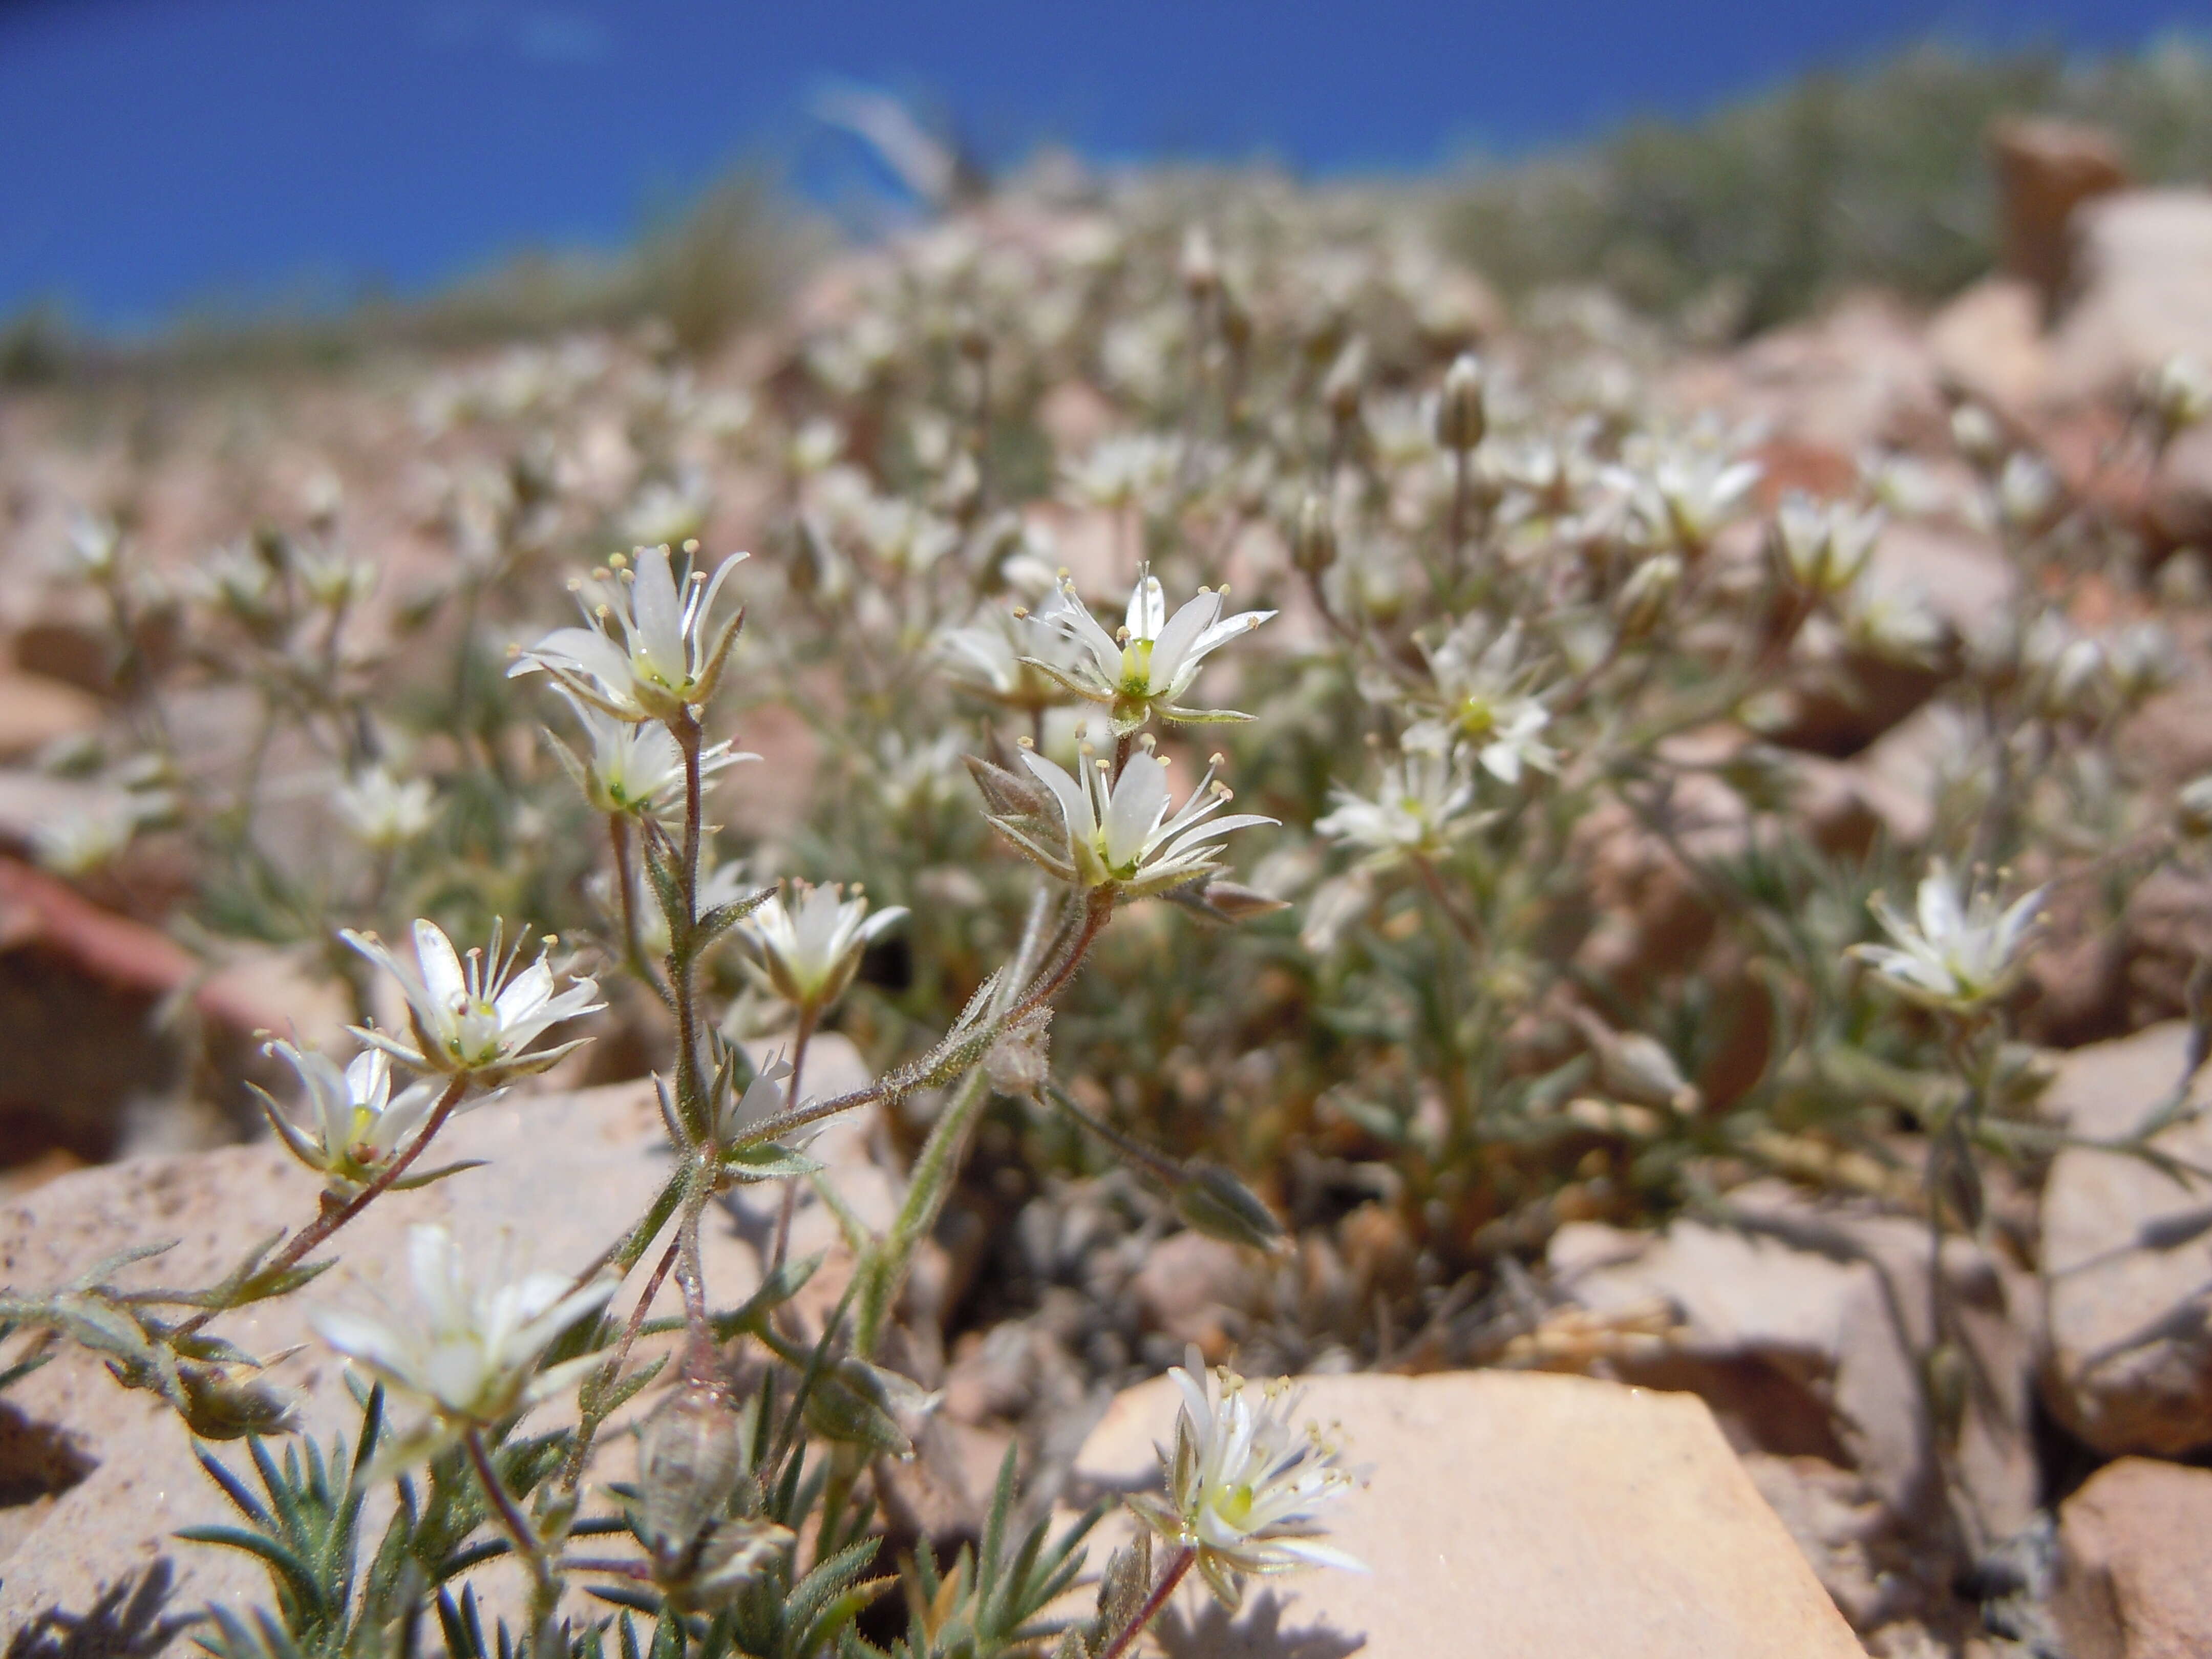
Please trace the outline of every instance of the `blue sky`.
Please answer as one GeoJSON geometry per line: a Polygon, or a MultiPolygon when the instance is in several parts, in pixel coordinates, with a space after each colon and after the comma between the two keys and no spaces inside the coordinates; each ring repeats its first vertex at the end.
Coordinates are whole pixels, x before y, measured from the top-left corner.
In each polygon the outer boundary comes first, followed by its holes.
{"type": "Polygon", "coordinates": [[[1423,168],[1479,149],[1509,153],[1575,139],[1644,112],[1688,112],[1814,66],[1847,64],[1932,33],[1983,43],[2051,40],[2085,52],[2130,46],[2197,14],[2174,0],[1837,0],[1821,5],[1739,0],[1365,0],[1358,5],[1220,0],[904,0],[748,3],[675,0],[0,0],[0,316],[46,295],[101,326],[143,327],[197,300],[379,285],[415,290],[525,246],[618,244],[655,204],[677,201],[738,157],[764,157],[804,179],[852,164],[805,114],[811,97],[836,79],[890,88],[948,112],[985,155],[1003,161],[1051,140],[1103,157],[1272,155],[1306,172],[1423,168]]]}

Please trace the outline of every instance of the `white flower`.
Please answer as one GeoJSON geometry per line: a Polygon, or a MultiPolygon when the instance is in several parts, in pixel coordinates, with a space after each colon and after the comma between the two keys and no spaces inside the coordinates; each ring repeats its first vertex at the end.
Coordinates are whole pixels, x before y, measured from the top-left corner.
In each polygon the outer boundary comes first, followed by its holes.
{"type": "Polygon", "coordinates": [[[1775,521],[1772,544],[1782,573],[1799,589],[1815,597],[1830,597],[1849,589],[1866,568],[1884,525],[1880,512],[1857,510],[1843,501],[1819,505],[1802,494],[1795,492],[1782,503],[1775,521]]]}
{"type": "MultiPolygon", "coordinates": [[[[309,1114],[306,1126],[295,1124],[266,1092],[255,1086],[266,1115],[289,1150],[307,1166],[327,1176],[332,1190],[346,1195],[371,1179],[428,1118],[441,1091],[434,1085],[421,1081],[392,1095],[389,1055],[380,1048],[365,1048],[343,1070],[319,1053],[302,1052],[289,1042],[273,1042],[264,1050],[284,1058],[301,1079],[309,1114]]],[[[410,1177],[397,1184],[404,1187],[423,1184],[422,1177],[410,1177]]]]}
{"type": "Polygon", "coordinates": [[[2006,461],[1996,483],[1996,501],[2004,521],[2019,529],[2030,531],[2040,528],[2050,520],[2061,501],[2063,487],[2057,477],[2045,463],[2025,452],[2014,452],[2006,461]]]}
{"type": "Polygon", "coordinates": [[[853,526],[862,543],[877,559],[895,570],[910,573],[926,571],[961,544],[958,527],[927,509],[905,501],[871,496],[858,506],[853,526]]]}
{"type": "Polygon", "coordinates": [[[1174,477],[1179,459],[1176,445],[1170,440],[1147,434],[1107,437],[1080,461],[1063,465],[1063,477],[1070,494],[1086,504],[1118,510],[1127,508],[1165,489],[1174,477]]]}
{"type": "Polygon", "coordinates": [[[1926,592],[1915,584],[1885,591],[1863,577],[1844,592],[1842,620],[1846,638],[1854,646],[1883,659],[1925,666],[1937,660],[1952,635],[1947,622],[1934,609],[1926,592]]]}
{"type": "Polygon", "coordinates": [[[759,1068],[743,1093],[732,1098],[726,1096],[717,1126],[717,1140],[726,1145],[744,1131],[782,1112],[787,1104],[787,1081],[793,1069],[780,1053],[759,1068]]]}
{"type": "Polygon", "coordinates": [[[2021,670],[2039,712],[2050,719],[2094,719],[2105,712],[2114,686],[2103,644],[2081,633],[2060,611],[2046,610],[2030,624],[2021,639],[2019,659],[2021,670]]]}
{"type": "Polygon", "coordinates": [[[751,946],[775,993],[796,1007],[822,1010],[836,1001],[850,983],[867,945],[908,914],[904,907],[891,907],[870,915],[869,901],[855,888],[854,898],[846,900],[841,885],[793,883],[796,902],[788,902],[785,892],[770,898],[738,924],[740,933],[751,946]]]}
{"type": "Polygon", "coordinates": [[[125,851],[141,824],[140,814],[132,804],[122,800],[58,816],[33,827],[33,848],[40,864],[62,875],[87,876],[109,865],[125,851]]]}
{"type": "Polygon", "coordinates": [[[1612,477],[1622,487],[1646,534],[1658,544],[1694,552],[1706,547],[1718,530],[1738,514],[1762,473],[1759,465],[1701,449],[1682,449],[1656,454],[1642,465],[1617,468],[1612,477]]]}
{"type": "Polygon", "coordinates": [[[2124,626],[2103,642],[2106,672],[2124,703],[2133,705],[2172,684],[2182,675],[2182,657],[2172,635],[2159,623],[2142,621],[2124,626]]]}
{"type": "Polygon", "coordinates": [[[990,821],[1025,854],[1062,880],[1085,890],[1113,885],[1126,897],[1141,897],[1185,884],[1217,869],[1218,839],[1240,827],[1275,824],[1273,818],[1248,814],[1212,817],[1232,795],[1214,780],[1218,756],[1181,807],[1170,815],[1166,760],[1139,753],[1131,757],[1118,781],[1109,783],[1109,763],[1086,748],[1079,763],[1080,779],[1025,747],[1021,756],[1030,771],[1050,789],[1059,808],[1058,826],[1034,816],[993,815],[990,821]]]}
{"type": "Polygon", "coordinates": [[[711,621],[721,584],[748,555],[733,553],[708,580],[703,572],[691,571],[679,589],[665,545],[638,549],[632,562],[619,555],[610,560],[613,575],[575,588],[591,626],[557,629],[517,658],[509,675],[545,671],[579,699],[617,718],[637,722],[673,720],[710,700],[743,620],[742,609],[717,632],[711,621]]]}
{"type": "Polygon", "coordinates": [[[2212,416],[2212,371],[2203,360],[2185,354],[2170,356],[2144,375],[2142,382],[2142,399],[2165,440],[2212,416]]]}
{"type": "Polygon", "coordinates": [[[963,689],[1009,707],[1029,712],[1064,704],[1068,699],[1066,681],[1076,661],[1063,638],[1041,635],[1012,611],[999,605],[986,606],[966,627],[946,631],[937,643],[949,675],[963,689]],[[1050,663],[1054,672],[1048,672],[1032,665],[1032,658],[1050,663]]]}
{"type": "Polygon", "coordinates": [[[374,590],[379,573],[374,565],[349,558],[338,548],[306,545],[295,548],[292,562],[304,591],[313,602],[329,611],[340,611],[363,599],[374,590]]]}
{"type": "Polygon", "coordinates": [[[427,1072],[469,1074],[486,1088],[498,1087],[515,1077],[544,1071],[588,1039],[578,1039],[532,1054],[525,1052],[549,1027],[601,1008],[593,979],[579,976],[556,995],[555,978],[542,953],[519,968],[525,942],[519,935],[513,951],[503,951],[501,928],[495,923],[488,952],[471,948],[465,966],[447,935],[429,921],[417,919],[413,927],[416,968],[402,963],[375,936],[343,930],[340,937],[398,980],[409,1005],[415,1048],[372,1028],[356,1028],[357,1036],[409,1066],[427,1072]]]}
{"type": "Polygon", "coordinates": [[[678,544],[701,533],[712,507],[711,496],[702,479],[694,475],[676,482],[659,478],[645,483],[620,519],[620,533],[635,544],[647,546],[678,544]]]}
{"type": "Polygon", "coordinates": [[[1300,1398],[1282,1381],[1259,1390],[1224,1367],[1206,1374],[1194,1347],[1182,1367],[1169,1371],[1182,1397],[1172,1453],[1163,1452],[1167,1498],[1134,1497],[1128,1500],[1139,1518],[1175,1547],[1194,1550],[1197,1566],[1218,1600],[1233,1610],[1241,1601],[1243,1575],[1267,1576],[1319,1565],[1366,1571],[1357,1559],[1321,1540],[1317,1510],[1350,1489],[1355,1475],[1341,1465],[1341,1449],[1314,1424],[1295,1426],[1291,1419],[1300,1398]]]}
{"type": "Polygon", "coordinates": [[[382,766],[374,766],[356,775],[333,792],[333,803],[347,827],[362,845],[376,850],[390,850],[413,840],[428,829],[433,818],[434,792],[430,782],[422,779],[398,780],[382,766]]]}
{"type": "Polygon", "coordinates": [[[1503,782],[1517,784],[1526,768],[1547,772],[1556,769],[1558,755],[1540,737],[1551,720],[1549,712],[1529,689],[1537,671],[1518,663],[1522,632],[1516,621],[1492,637],[1488,621],[1478,614],[1465,620],[1428,654],[1430,670],[1445,704],[1442,716],[1418,722],[1406,732],[1402,746],[1410,752],[1449,755],[1462,740],[1474,745],[1478,763],[1503,782]]]}
{"type": "Polygon", "coordinates": [[[546,1348],[575,1322],[602,1309],[618,1287],[618,1279],[604,1277],[572,1291],[568,1276],[540,1271],[505,1285],[472,1281],[451,1235],[442,1226],[420,1225],[409,1229],[408,1261],[415,1307],[404,1314],[318,1310],[310,1320],[325,1341],[428,1411],[430,1419],[388,1449],[379,1461],[386,1466],[426,1458],[469,1430],[490,1425],[553,1394],[580,1371],[604,1361],[593,1354],[539,1371],[538,1362],[546,1348]]]}
{"type": "Polygon", "coordinates": [[[112,519],[93,514],[81,508],[70,513],[66,533],[68,553],[80,571],[93,580],[104,580],[112,575],[117,567],[122,544],[122,532],[112,519]]]}
{"type": "Polygon", "coordinates": [[[1474,786],[1457,757],[1414,753],[1384,764],[1380,786],[1374,799],[1363,797],[1340,786],[1334,791],[1335,810],[1315,823],[1316,833],[1345,842],[1386,859],[1400,854],[1437,854],[1476,825],[1466,811],[1474,799],[1474,786]]]}
{"type": "Polygon", "coordinates": [[[1227,590],[1204,589],[1168,617],[1162,584],[1146,571],[1132,592],[1124,627],[1110,635],[1075,595],[1072,582],[1063,579],[1056,592],[1030,620],[1051,640],[1073,649],[1074,664],[1067,667],[1054,654],[1031,654],[1023,659],[1085,699],[1110,706],[1113,732],[1118,737],[1136,731],[1154,714],[1170,721],[1244,720],[1250,717],[1233,711],[1188,708],[1181,703],[1206,656],[1271,618],[1273,611],[1249,611],[1224,618],[1221,613],[1227,590]]]}
{"type": "Polygon", "coordinates": [[[1929,1006],[1973,1006],[2006,990],[2014,978],[2046,890],[2033,890],[2001,909],[1994,894],[1954,878],[1940,860],[1918,885],[1915,920],[1908,921],[1878,895],[1869,906],[1893,945],[1860,944],[1850,951],[1907,997],[1929,1006]]]}
{"type": "MultiPolygon", "coordinates": [[[[674,735],[662,724],[637,722],[609,714],[562,689],[579,720],[589,744],[588,758],[579,757],[557,738],[547,732],[556,756],[593,810],[605,814],[665,817],[683,811],[685,777],[682,749],[674,735]]],[[[699,763],[702,780],[736,764],[759,760],[755,753],[734,751],[728,741],[702,749],[699,763]]]]}

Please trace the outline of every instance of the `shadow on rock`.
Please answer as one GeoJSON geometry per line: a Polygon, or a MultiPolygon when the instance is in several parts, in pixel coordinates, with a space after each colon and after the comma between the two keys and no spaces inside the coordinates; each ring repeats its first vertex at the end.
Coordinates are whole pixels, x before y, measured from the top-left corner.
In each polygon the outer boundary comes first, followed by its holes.
{"type": "Polygon", "coordinates": [[[167,1559],[157,1560],[138,1579],[125,1581],[104,1591],[88,1611],[79,1614],[52,1608],[16,1633],[6,1650],[6,1659],[147,1659],[167,1650],[175,1636],[201,1620],[202,1614],[167,1615],[174,1574],[167,1559]]]}
{"type": "Polygon", "coordinates": [[[1366,1647],[1365,1636],[1342,1632],[1322,1624],[1290,1631],[1281,1628],[1287,1607],[1272,1590],[1262,1593],[1240,1613],[1232,1613],[1210,1599],[1194,1619],[1180,1608],[1167,1609],[1152,1628],[1152,1635],[1167,1659],[1342,1659],[1366,1647]]]}

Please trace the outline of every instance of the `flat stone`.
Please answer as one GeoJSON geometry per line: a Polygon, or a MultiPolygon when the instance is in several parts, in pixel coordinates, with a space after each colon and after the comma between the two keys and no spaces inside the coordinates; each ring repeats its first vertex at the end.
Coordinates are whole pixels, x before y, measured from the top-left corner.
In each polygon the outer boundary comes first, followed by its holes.
{"type": "MultiPolygon", "coordinates": [[[[434,1164],[477,1158],[490,1165],[381,1200],[336,1240],[337,1266],[297,1295],[225,1316],[214,1328],[255,1354],[301,1351],[270,1365],[269,1380],[300,1392],[302,1426],[323,1441],[358,1420],[343,1384],[343,1364],[313,1336],[307,1316],[316,1307],[408,1304],[403,1244],[409,1224],[436,1221],[453,1229],[471,1263],[489,1267],[503,1252],[513,1270],[580,1268],[623,1234],[669,1176],[673,1161],[648,1085],[635,1083],[571,1094],[518,1092],[457,1117],[428,1155],[434,1164]]],[[[152,1395],[120,1389],[88,1353],[64,1346],[54,1360],[10,1389],[0,1408],[0,1480],[27,1484],[33,1504],[0,1510],[0,1630],[19,1632],[49,1611],[82,1615],[106,1593],[167,1583],[155,1600],[163,1618],[192,1614],[212,1601],[245,1611],[269,1600],[261,1568],[236,1553],[175,1540],[178,1528],[235,1519],[221,1493],[195,1462],[185,1425],[152,1395]]],[[[0,1208],[0,1279],[19,1291],[46,1290],[125,1246],[174,1238],[170,1253],[118,1273],[121,1283],[208,1283],[252,1246],[313,1213],[316,1181],[278,1146],[264,1143],[184,1157],[135,1160],[66,1175],[0,1208]]],[[[757,1251],[721,1211],[704,1228],[705,1267],[716,1305],[733,1305],[757,1283],[757,1251]]],[[[827,1086],[847,1067],[834,1042],[818,1075],[827,1086]]],[[[673,1283],[662,1286],[657,1311],[678,1310],[673,1283]]],[[[243,1446],[216,1448],[225,1462],[244,1465],[243,1446]]],[[[839,1152],[842,1143],[825,1136],[816,1155],[839,1152]]],[[[504,1568],[489,1573],[495,1593],[504,1568]]]]}
{"type": "Polygon", "coordinates": [[[0,672],[0,761],[15,761],[32,756],[57,740],[93,731],[102,718],[100,701],[76,686],[44,675],[18,672],[0,672]]]}
{"type": "Polygon", "coordinates": [[[2042,334],[2043,294],[2025,278],[1998,276],[1976,282],[1948,302],[1929,321],[1926,341],[1942,374],[1972,397],[2010,411],[2027,410],[2038,401],[2048,368],[2048,353],[2042,334]]]}
{"type": "MultiPolygon", "coordinates": [[[[1310,1378],[1300,1414],[1341,1425],[1352,1462],[1371,1466],[1367,1481],[1328,1510],[1330,1541],[1368,1565],[1366,1574],[1328,1568],[1253,1583],[1241,1614],[1225,1617],[1193,1577],[1154,1630],[1170,1659],[1304,1659],[1449,1655],[1470,1659],[1858,1659],[1863,1651],[1775,1514],[1746,1474],[1705,1406],[1693,1397],[1564,1376],[1487,1371],[1407,1376],[1362,1375],[1310,1378]]],[[[1164,1377],[1118,1395],[1077,1459],[1077,1496],[1150,1489],[1159,1480],[1156,1444],[1171,1441],[1177,1397],[1164,1377]]],[[[1093,1542],[1091,1567],[1103,1567],[1109,1537],[1093,1542]]]]}
{"type": "Polygon", "coordinates": [[[2072,1659],[2197,1659],[2212,1650],[2212,1575],[2207,1574],[2207,1539],[2212,1539],[2212,1472],[2138,1458],[2126,1458],[2104,1468],[2065,1503],[2060,1515],[2061,1566],[2052,1610],[2072,1659]]]}
{"type": "Polygon", "coordinates": [[[2081,293],[2059,323],[2051,342],[2051,379],[2045,394],[2056,403],[2126,395],[2139,375],[2178,353],[2212,361],[2212,191],[2173,188],[2123,191],[2084,203],[2072,216],[2076,242],[2074,271],[2081,293]]]}
{"type": "MultiPolygon", "coordinates": [[[[2212,1443],[2212,1339],[2202,1293],[2212,1272],[2212,1190],[2182,1183],[2130,1153],[2075,1146],[2055,1158],[2041,1199],[2041,1264],[2050,1339],[2043,1383],[2045,1398],[2063,1423],[2101,1452],[2173,1455],[2212,1443]]],[[[2182,1080],[2189,1037],[2186,1023],[2174,1020],[2118,1040],[2090,1045],[2063,1054],[2045,1106],[2077,1136],[2101,1141],[2130,1136],[2182,1080]]],[[[2212,1119],[2203,1118],[2161,1131],[2152,1144],[2176,1158],[2202,1165],[2212,1158],[2212,1119]]],[[[2191,1097],[2200,1105],[2210,1098],[2200,1078],[2191,1097]]]]}
{"type": "MultiPolygon", "coordinates": [[[[1936,1512],[1939,1480],[1915,1367],[1930,1344],[1928,1240],[1923,1224],[1853,1206],[1814,1204],[1778,1182],[1759,1182],[1729,1194],[1741,1228],[1680,1219],[1657,1237],[1587,1223],[1560,1229],[1549,1251],[1554,1277],[1581,1307],[1621,1318],[1662,1303],[1679,1322],[1658,1349],[1607,1361],[1621,1381],[1694,1390],[1711,1404],[1737,1449],[1790,1457],[1817,1456],[1852,1469],[1889,1514],[1913,1525],[1936,1512]]],[[[1999,1537],[2026,1525],[2034,1511],[2037,1475],[2027,1433],[2034,1286],[2025,1273],[2009,1273],[1966,1240],[1948,1240],[1942,1261],[1952,1314],[1979,1372],[1958,1447],[1959,1474],[1999,1537]]]]}

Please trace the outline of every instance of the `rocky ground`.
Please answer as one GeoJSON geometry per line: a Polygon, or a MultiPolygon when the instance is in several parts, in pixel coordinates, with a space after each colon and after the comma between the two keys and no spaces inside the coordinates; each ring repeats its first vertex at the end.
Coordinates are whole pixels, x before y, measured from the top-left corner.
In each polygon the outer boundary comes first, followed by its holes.
{"type": "MultiPolygon", "coordinates": [[[[1759,1182],[1728,1192],[1726,1224],[1686,1219],[1661,1231],[1570,1218],[1501,1266],[1519,1300],[1482,1326],[1405,1334],[1383,1372],[1317,1378],[1310,1408],[1341,1422],[1373,1474],[1338,1539],[1374,1571],[1289,1581],[1228,1626],[1192,1598],[1159,1632],[1171,1655],[1881,1655],[2157,1659],[2212,1650],[2212,1197],[2132,1158],[2074,1146],[1991,1195],[1983,1242],[1954,1240],[1931,1270],[1924,1225],[1876,1204],[1759,1182]],[[1918,1544],[1944,1494],[1917,1380],[1935,1271],[1965,1316],[1982,1386],[1958,1401],[1958,1470],[1989,1530],[1968,1583],[1918,1544]]],[[[329,1033],[349,1011],[295,960],[234,949],[214,964],[161,926],[179,879],[156,836],[101,883],[71,885],[29,857],[39,832],[99,788],[52,761],[110,718],[118,690],[98,617],[57,574],[67,514],[135,463],[129,422],[84,440],[76,392],[0,396],[0,1276],[40,1288],[149,1235],[182,1240],[164,1274],[210,1269],[294,1214],[296,1171],[270,1145],[234,1146],[258,1030],[329,1033]],[[208,1034],[180,1078],[179,1021],[208,1034]]],[[[2008,269],[1925,316],[1875,294],[1730,349],[1676,353],[1668,373],[1681,405],[1761,422],[1769,477],[1818,485],[1880,447],[1955,472],[1948,410],[1961,393],[2023,432],[2139,536],[2176,593],[2212,585],[2212,423],[2184,435],[2154,471],[2108,464],[2135,385],[2176,351],[2212,362],[2212,192],[2130,190],[2090,136],[2023,128],[2008,140],[2008,269]]],[[[1297,1352],[1285,1329],[1331,1285],[1387,1279],[1397,1243],[1378,1219],[1364,1259],[1267,1263],[1130,1212],[1106,1182],[1034,1200],[988,1242],[947,1230],[908,1295],[910,1333],[991,1272],[1022,1283],[1018,1316],[899,1357],[943,1401],[884,1507],[907,1534],[969,1534],[1003,1448],[1018,1440],[1039,1490],[1073,1502],[1143,1472],[1170,1418],[1161,1384],[1118,1385],[1194,1344],[1211,1358],[1297,1352]]],[[[193,1608],[260,1595],[259,1572],[172,1537],[221,1509],[174,1418],[69,1353],[15,1386],[0,1406],[0,1622],[17,1654],[152,1653],[182,1639],[193,1608]]],[[[342,456],[350,520],[403,576],[445,559],[410,453],[421,402],[454,383],[444,369],[335,379],[139,409],[167,432],[143,488],[140,538],[157,562],[177,569],[342,456]],[[248,448],[260,497],[233,491],[216,456],[248,448]]],[[[2172,872],[2142,887],[2117,934],[2056,939],[2033,967],[2034,1034],[2050,1050],[2051,1120],[2083,1139],[2123,1133],[2193,1067],[2185,984],[2212,941],[2212,889],[2172,872]]],[[[461,1122],[456,1153],[501,1158],[508,1196],[487,1211],[447,1184],[394,1200],[362,1229],[338,1274],[379,1284],[403,1223],[428,1215],[581,1256],[654,1182],[661,1135],[643,1089],[577,1073],[461,1122]]],[[[1808,710],[1838,726],[1806,828],[1814,836],[1924,836],[1934,711],[1808,710]]],[[[1887,537],[1876,559],[1960,617],[2021,579],[1988,533],[1912,526],[1887,537]]],[[[2190,639],[2185,675],[2119,736],[2130,755],[2176,786],[2212,766],[2212,653],[2190,639]]],[[[1647,844],[1621,834],[1609,876],[1624,960],[1697,929],[1697,898],[1647,844]]],[[[902,1179],[897,1148],[865,1123],[830,1147],[848,1197],[887,1215],[902,1179]]],[[[279,1371],[328,1435],[343,1396],[330,1358],[307,1346],[279,1371]]],[[[811,763],[802,733],[748,732],[789,784],[764,811],[800,817],[811,763]]],[[[732,1283],[756,1276],[767,1216],[733,1208],[713,1240],[732,1283]]],[[[741,340],[701,381],[738,387],[771,370],[788,342],[769,333],[741,340]]],[[[738,545],[763,504],[736,474],[718,492],[711,538],[738,545]]],[[[2212,1121],[2179,1114],[2156,1144],[2176,1160],[2212,1165],[2212,1121]]],[[[305,1340],[297,1314],[276,1310],[240,1338],[263,1352],[305,1340]]],[[[192,744],[238,741],[214,699],[188,711],[192,744]]],[[[800,319],[835,309],[844,276],[833,269],[796,304],[800,319]]],[[[627,440],[609,428],[585,449],[618,481],[627,440]]],[[[612,337],[569,348],[620,362],[652,346],[612,337]]],[[[835,1228],[810,1206],[801,1235],[835,1252],[835,1228]]],[[[815,1066],[866,1069],[849,1045],[815,1066]]]]}

